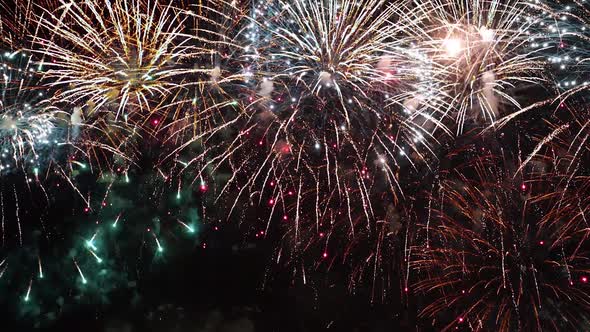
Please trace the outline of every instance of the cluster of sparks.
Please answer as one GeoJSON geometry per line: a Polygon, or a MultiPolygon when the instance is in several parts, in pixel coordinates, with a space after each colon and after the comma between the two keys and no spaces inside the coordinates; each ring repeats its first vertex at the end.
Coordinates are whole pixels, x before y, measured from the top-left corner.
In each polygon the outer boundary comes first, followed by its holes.
{"type": "MultiPolygon", "coordinates": [[[[288,260],[307,283],[306,256],[320,246],[320,259],[314,258],[313,268],[346,260],[352,266],[351,288],[371,276],[374,294],[380,279],[384,292],[392,287],[392,275],[401,276],[401,296],[437,293],[438,297],[423,309],[421,316],[450,328],[463,324],[473,330],[535,330],[576,326],[585,319],[577,309],[590,307],[585,285],[589,274],[586,211],[589,207],[586,171],[589,120],[583,98],[588,88],[586,18],[589,9],[581,1],[485,0],[298,0],[292,1],[34,0],[12,2],[1,0],[0,7],[10,14],[1,16],[0,93],[0,170],[15,168],[41,187],[53,177],[64,179],[91,211],[93,200],[76,185],[81,170],[129,183],[129,174],[148,165],[167,188],[176,187],[178,200],[185,189],[212,196],[213,204],[225,208],[227,220],[236,215],[257,230],[257,236],[281,229],[283,239],[276,252],[277,261],[288,260]],[[463,157],[462,167],[447,170],[440,159],[467,136],[494,136],[512,126],[528,131],[508,146],[518,152],[497,152],[502,168],[473,155],[472,148],[453,148],[447,155],[463,157]],[[550,324],[545,317],[550,314],[566,318],[564,324],[550,324]],[[250,207],[267,209],[267,213],[249,216],[250,207]],[[531,114],[543,118],[540,124],[524,119],[531,114]],[[562,300],[577,310],[563,309],[562,300]]],[[[95,245],[96,232],[84,246],[98,264],[103,263],[95,245]]],[[[83,285],[89,283],[78,258],[71,259],[83,285]]],[[[150,229],[151,239],[158,254],[164,254],[162,240],[150,229]]],[[[195,226],[179,219],[178,224],[192,234],[195,226]]],[[[38,256],[39,278],[43,278],[41,260],[38,256]]],[[[114,179],[100,204],[107,201],[114,179]]],[[[30,300],[32,278],[24,300],[30,300]]],[[[1,262],[0,279],[7,269],[1,262]]],[[[111,227],[118,227],[120,213],[111,227]]]]}

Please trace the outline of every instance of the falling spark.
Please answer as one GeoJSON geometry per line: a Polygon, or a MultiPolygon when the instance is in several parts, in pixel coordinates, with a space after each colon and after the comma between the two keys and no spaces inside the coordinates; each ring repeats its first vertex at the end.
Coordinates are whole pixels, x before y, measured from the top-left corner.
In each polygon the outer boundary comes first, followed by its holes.
{"type": "Polygon", "coordinates": [[[81,269],[80,268],[78,264],[75,259],[73,261],[75,265],[77,270],[78,270],[80,276],[83,284],[86,284],[87,283],[87,279],[84,276],[81,269]]]}

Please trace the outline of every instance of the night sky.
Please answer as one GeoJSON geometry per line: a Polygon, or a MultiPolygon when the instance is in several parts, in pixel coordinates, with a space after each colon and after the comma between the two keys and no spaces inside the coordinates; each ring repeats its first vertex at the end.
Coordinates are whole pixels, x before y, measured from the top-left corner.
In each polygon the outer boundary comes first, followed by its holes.
{"type": "Polygon", "coordinates": [[[590,120],[587,103],[590,86],[590,5],[578,0],[89,0],[0,0],[0,322],[0,331],[201,331],[212,332],[297,331],[590,331],[590,120]]]}

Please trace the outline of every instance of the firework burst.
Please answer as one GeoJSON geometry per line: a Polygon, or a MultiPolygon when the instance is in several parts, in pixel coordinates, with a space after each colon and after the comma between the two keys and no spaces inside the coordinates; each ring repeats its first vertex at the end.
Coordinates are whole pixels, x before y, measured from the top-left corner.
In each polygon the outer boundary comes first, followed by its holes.
{"type": "Polygon", "coordinates": [[[354,104],[364,107],[371,107],[372,100],[379,94],[383,96],[408,80],[409,73],[396,66],[403,60],[407,61],[411,54],[402,49],[410,43],[402,37],[405,22],[396,22],[392,6],[382,0],[361,1],[313,1],[277,2],[268,11],[275,17],[269,21],[259,21],[262,35],[260,44],[268,47],[263,48],[259,54],[265,59],[261,66],[261,71],[268,70],[268,79],[277,83],[287,85],[291,92],[300,91],[300,98],[305,98],[309,95],[319,98],[336,98],[348,124],[351,117],[345,113],[353,111],[354,104]]]}
{"type": "Polygon", "coordinates": [[[21,168],[27,173],[35,169],[35,174],[39,175],[39,168],[47,162],[47,156],[40,155],[41,150],[49,151],[51,146],[56,144],[54,133],[58,124],[57,115],[57,110],[44,102],[47,94],[46,89],[35,86],[35,82],[39,79],[38,67],[28,54],[17,52],[6,52],[0,56],[0,74],[2,79],[0,89],[0,146],[3,162],[0,168],[5,171],[16,168],[21,168]]]}
{"type": "Polygon", "coordinates": [[[40,33],[36,37],[33,51],[43,58],[45,67],[44,82],[57,91],[51,101],[69,114],[71,127],[70,141],[72,146],[94,165],[112,167],[114,155],[117,167],[127,167],[136,161],[138,152],[137,145],[148,135],[154,135],[161,122],[168,117],[175,99],[184,89],[186,74],[194,70],[186,62],[195,46],[187,43],[194,37],[184,33],[188,12],[151,0],[116,0],[107,2],[87,1],[80,3],[61,1],[58,9],[37,16],[40,33]]]}
{"type": "Polygon", "coordinates": [[[58,1],[54,0],[2,0],[0,3],[0,9],[3,11],[0,14],[0,44],[2,48],[7,48],[15,50],[22,50],[29,47],[32,40],[31,38],[35,33],[37,26],[35,19],[35,12],[42,8],[46,10],[51,10],[57,7],[58,1]]]}
{"type": "Polygon", "coordinates": [[[549,8],[544,10],[548,13],[545,25],[546,33],[546,43],[553,46],[553,54],[546,59],[551,65],[553,74],[557,87],[561,93],[558,100],[566,100],[572,97],[587,92],[589,84],[587,74],[590,61],[590,51],[587,46],[590,36],[588,16],[590,12],[588,5],[583,3],[567,4],[559,2],[555,4],[548,4],[549,8]]]}
{"type": "Polygon", "coordinates": [[[182,87],[182,75],[186,72],[182,64],[189,55],[190,46],[186,44],[190,37],[182,33],[186,17],[180,11],[169,4],[164,5],[157,1],[147,0],[86,1],[81,3],[63,1],[56,11],[46,13],[37,18],[40,28],[51,31],[52,35],[35,37],[35,42],[46,63],[45,79],[48,85],[59,90],[53,100],[65,103],[71,107],[88,107],[87,117],[91,117],[94,112],[112,111],[114,121],[132,122],[141,126],[151,121],[176,91],[182,87]]]}
{"type": "Polygon", "coordinates": [[[412,264],[420,279],[414,286],[417,291],[440,296],[424,307],[420,315],[433,320],[446,330],[463,326],[473,330],[497,330],[502,331],[527,330],[531,331],[574,329],[585,319],[585,312],[590,304],[587,291],[588,255],[587,229],[575,228],[569,215],[554,207],[552,201],[546,199],[547,193],[535,193],[533,181],[514,185],[514,179],[505,168],[497,168],[498,158],[481,158],[470,166],[449,174],[434,191],[432,215],[422,229],[427,240],[425,245],[414,248],[416,257],[412,264]]]}
{"type": "Polygon", "coordinates": [[[364,2],[308,1],[263,3],[255,4],[251,17],[237,40],[243,44],[239,58],[244,64],[233,69],[235,74],[225,76],[242,78],[232,86],[240,98],[222,112],[205,112],[199,117],[214,125],[193,138],[191,142],[201,142],[202,148],[197,157],[187,158],[186,169],[196,170],[196,178],[204,184],[203,177],[223,173],[229,174],[218,188],[213,188],[218,199],[228,199],[232,212],[244,197],[253,204],[268,206],[270,213],[265,229],[269,229],[271,218],[276,217],[292,225],[294,244],[299,245],[302,233],[312,229],[318,234],[344,216],[345,224],[337,223],[353,236],[358,228],[370,228],[378,213],[371,199],[373,194],[386,192],[393,202],[398,199],[401,191],[397,179],[403,165],[415,166],[431,148],[427,132],[405,120],[405,114],[399,105],[386,106],[388,95],[400,90],[405,73],[396,74],[394,68],[398,58],[411,58],[395,38],[402,28],[390,23],[393,19],[391,6],[384,1],[371,0],[364,2]]]}
{"type": "Polygon", "coordinates": [[[501,112],[517,111],[526,106],[514,96],[515,92],[524,87],[544,82],[544,63],[541,58],[542,48],[532,48],[530,44],[535,32],[532,24],[536,22],[534,16],[529,14],[534,6],[529,2],[517,0],[505,1],[488,0],[456,1],[435,0],[433,1],[418,1],[406,7],[399,7],[400,13],[411,24],[407,30],[414,40],[416,49],[430,60],[431,66],[429,73],[431,81],[430,96],[416,95],[412,100],[411,107],[418,110],[417,115],[424,113],[430,118],[435,118],[444,123],[447,118],[453,119],[457,134],[463,132],[467,120],[492,124],[496,121],[501,112]]]}
{"type": "Polygon", "coordinates": [[[253,77],[247,62],[241,56],[245,49],[238,40],[245,19],[244,10],[233,2],[219,1],[202,1],[197,4],[186,4],[182,7],[186,10],[187,17],[185,31],[192,37],[191,61],[192,67],[184,76],[183,91],[169,104],[167,116],[155,125],[159,137],[163,137],[164,144],[173,148],[163,153],[162,161],[175,159],[182,150],[201,141],[215,131],[232,125],[235,114],[243,108],[238,101],[248,89],[246,83],[253,77]]]}

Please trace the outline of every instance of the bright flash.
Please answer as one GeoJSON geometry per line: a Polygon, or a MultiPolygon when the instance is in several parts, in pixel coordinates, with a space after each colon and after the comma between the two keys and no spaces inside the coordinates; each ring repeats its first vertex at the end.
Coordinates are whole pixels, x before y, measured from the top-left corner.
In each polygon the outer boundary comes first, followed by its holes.
{"type": "Polygon", "coordinates": [[[462,50],[462,44],[461,40],[452,38],[453,39],[446,39],[443,43],[444,48],[446,52],[449,57],[455,57],[459,55],[459,54],[462,50]]]}
{"type": "Polygon", "coordinates": [[[491,42],[493,41],[495,37],[495,33],[494,30],[489,29],[485,27],[481,27],[479,31],[480,34],[483,41],[486,42],[491,42]]]}

